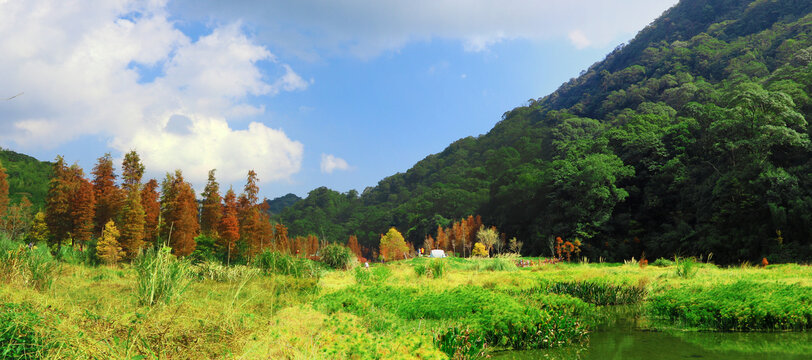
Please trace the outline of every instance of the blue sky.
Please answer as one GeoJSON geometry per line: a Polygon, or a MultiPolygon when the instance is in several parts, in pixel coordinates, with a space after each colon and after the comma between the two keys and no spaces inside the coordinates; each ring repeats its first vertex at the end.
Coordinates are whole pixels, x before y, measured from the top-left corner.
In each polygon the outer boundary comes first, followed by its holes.
{"type": "Polygon", "coordinates": [[[131,148],[141,153],[149,176],[158,178],[179,167],[200,192],[208,169],[217,168],[220,182],[240,190],[249,167],[259,172],[261,195],[272,199],[290,192],[303,196],[320,185],[343,191],[373,186],[382,178],[405,170],[429,154],[438,152],[459,138],[486,133],[509,109],[546,95],[625,41],[671,6],[675,1],[574,1],[570,2],[458,0],[412,1],[230,1],[156,1],[66,2],[41,0],[0,4],[0,78],[6,79],[0,98],[25,93],[0,105],[0,145],[47,161],[62,153],[69,162],[77,162],[89,172],[97,158],[107,151],[118,157],[131,148]]]}

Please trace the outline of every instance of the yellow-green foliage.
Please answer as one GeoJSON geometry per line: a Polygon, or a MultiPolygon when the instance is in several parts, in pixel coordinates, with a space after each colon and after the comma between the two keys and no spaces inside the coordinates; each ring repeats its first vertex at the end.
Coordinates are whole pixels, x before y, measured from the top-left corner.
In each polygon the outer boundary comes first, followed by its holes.
{"type": "Polygon", "coordinates": [[[474,246],[472,251],[472,255],[475,256],[480,256],[487,257],[488,255],[488,251],[484,244],[480,242],[476,242],[474,246]]]}
{"type": "Polygon", "coordinates": [[[105,225],[102,232],[102,236],[99,240],[96,246],[96,256],[108,265],[116,264],[121,259],[125,256],[125,252],[122,249],[117,239],[119,237],[120,233],[111,219],[105,225]]]}

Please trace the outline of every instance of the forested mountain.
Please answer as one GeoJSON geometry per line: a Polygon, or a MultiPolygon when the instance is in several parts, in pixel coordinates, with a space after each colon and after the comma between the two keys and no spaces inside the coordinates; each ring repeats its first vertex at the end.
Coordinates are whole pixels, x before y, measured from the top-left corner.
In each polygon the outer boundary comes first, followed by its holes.
{"type": "Polygon", "coordinates": [[[390,225],[400,228],[408,240],[418,245],[439,226],[472,214],[481,214],[483,222],[525,242],[524,253],[549,255],[549,237],[581,238],[584,256],[614,260],[635,256],[712,255],[714,260],[725,264],[768,257],[771,261],[812,260],[812,155],[808,120],[812,109],[809,93],[812,88],[812,2],[805,0],[713,1],[683,0],[623,45],[549,95],[507,112],[488,134],[457,140],[442,152],[428,156],[406,172],[388,177],[359,194],[355,191],[343,194],[324,188],[314,189],[305,199],[284,210],[276,219],[288,225],[292,235],[318,234],[336,242],[355,234],[364,246],[373,246],[390,225]]]}
{"type": "Polygon", "coordinates": [[[13,151],[0,148],[0,166],[4,167],[8,175],[9,191],[9,196],[11,203],[17,203],[24,195],[31,201],[35,208],[42,208],[45,203],[45,199],[48,189],[48,185],[52,170],[52,163],[40,161],[30,156],[18,153],[13,151]]]}
{"type": "Polygon", "coordinates": [[[298,196],[291,193],[286,194],[286,195],[269,200],[266,199],[265,202],[267,205],[267,211],[273,214],[277,214],[281,212],[286,208],[294,204],[302,199],[298,196]]]}

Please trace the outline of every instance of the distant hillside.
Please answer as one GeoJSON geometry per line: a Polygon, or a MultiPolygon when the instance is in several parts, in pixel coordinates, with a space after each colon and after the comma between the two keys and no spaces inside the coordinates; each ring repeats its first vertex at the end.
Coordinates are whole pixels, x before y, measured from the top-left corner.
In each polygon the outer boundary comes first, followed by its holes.
{"type": "Polygon", "coordinates": [[[45,200],[52,169],[52,163],[40,161],[30,156],[18,153],[13,151],[0,148],[0,163],[6,170],[8,177],[10,198],[12,203],[17,203],[24,195],[33,203],[35,208],[44,208],[45,200]]]}
{"type": "Polygon", "coordinates": [[[290,193],[283,196],[276,198],[272,200],[265,200],[266,202],[268,211],[272,214],[277,214],[281,212],[286,208],[303,199],[298,196],[294,194],[290,193]]]}
{"type": "Polygon", "coordinates": [[[722,264],[768,257],[770,261],[812,260],[812,148],[809,142],[812,80],[812,2],[796,0],[729,0],[711,1],[683,0],[641,31],[629,44],[623,45],[549,95],[507,112],[488,134],[457,140],[440,153],[430,155],[407,171],[383,179],[374,188],[343,194],[324,188],[314,189],[307,198],[284,210],[277,219],[289,225],[291,235],[323,234],[332,240],[344,241],[353,233],[364,246],[373,246],[388,226],[397,226],[410,241],[419,244],[439,226],[471,214],[482,214],[484,222],[522,240],[528,254],[551,254],[547,240],[552,236],[583,239],[582,256],[615,260],[642,256],[709,255],[722,264]]]}

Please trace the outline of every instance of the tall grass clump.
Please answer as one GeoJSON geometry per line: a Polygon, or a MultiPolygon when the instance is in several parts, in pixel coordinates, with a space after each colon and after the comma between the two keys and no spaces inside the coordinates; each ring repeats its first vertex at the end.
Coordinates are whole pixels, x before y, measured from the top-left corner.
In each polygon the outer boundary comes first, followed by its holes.
{"type": "Polygon", "coordinates": [[[473,260],[470,264],[468,268],[469,270],[478,271],[515,271],[518,269],[515,263],[512,259],[506,258],[492,258],[488,259],[483,259],[473,260]]]}
{"type": "Polygon", "coordinates": [[[354,278],[358,284],[362,284],[366,285],[373,284],[379,284],[385,282],[391,275],[391,269],[385,266],[376,266],[369,269],[367,268],[357,267],[354,269],[353,274],[354,278]]]}
{"type": "Polygon", "coordinates": [[[137,272],[136,289],[135,293],[139,303],[143,305],[153,305],[159,303],[167,304],[182,294],[190,284],[192,272],[192,268],[188,261],[178,259],[171,253],[171,248],[165,247],[159,250],[149,249],[138,256],[133,263],[133,267],[137,272]]]}
{"type": "Polygon", "coordinates": [[[710,287],[687,287],[670,289],[649,299],[647,309],[653,317],[672,322],[682,326],[727,331],[780,330],[807,330],[812,328],[812,288],[803,286],[747,281],[739,281],[735,283],[710,287]]]}
{"type": "Polygon", "coordinates": [[[38,245],[27,245],[10,240],[4,235],[0,235],[0,272],[5,280],[9,282],[16,282],[40,290],[49,289],[59,269],[59,263],[54,259],[46,245],[42,244],[38,245]]]}
{"type": "Polygon", "coordinates": [[[355,256],[348,247],[337,244],[330,244],[320,249],[321,261],[333,269],[347,269],[351,267],[355,256]]]}
{"type": "Polygon", "coordinates": [[[205,280],[210,280],[220,282],[236,282],[251,278],[259,273],[258,269],[242,265],[225,266],[219,260],[206,260],[194,266],[193,271],[197,276],[198,279],[205,280]]]}
{"type": "Polygon", "coordinates": [[[562,294],[567,294],[582,299],[583,301],[597,305],[612,305],[633,304],[638,303],[643,300],[646,294],[646,290],[644,286],[640,285],[616,285],[602,282],[586,281],[576,281],[574,282],[557,282],[551,285],[548,290],[553,293],[562,294]]]}
{"type": "Polygon", "coordinates": [[[317,264],[312,260],[300,258],[278,252],[266,250],[258,255],[252,262],[252,265],[260,269],[265,274],[278,274],[304,278],[318,278],[321,274],[321,270],[317,264]]]}
{"type": "Polygon", "coordinates": [[[82,251],[78,250],[72,246],[62,246],[58,252],[56,258],[61,261],[68,264],[75,265],[85,264],[89,263],[91,259],[88,251],[82,251]]]}
{"type": "Polygon", "coordinates": [[[698,269],[696,261],[692,258],[683,258],[675,257],[674,263],[676,267],[675,271],[677,276],[683,278],[689,278],[693,277],[696,273],[698,269]]]}
{"type": "Polygon", "coordinates": [[[429,263],[428,268],[430,271],[430,275],[434,278],[442,278],[446,271],[447,265],[445,259],[434,259],[429,263]]]}

